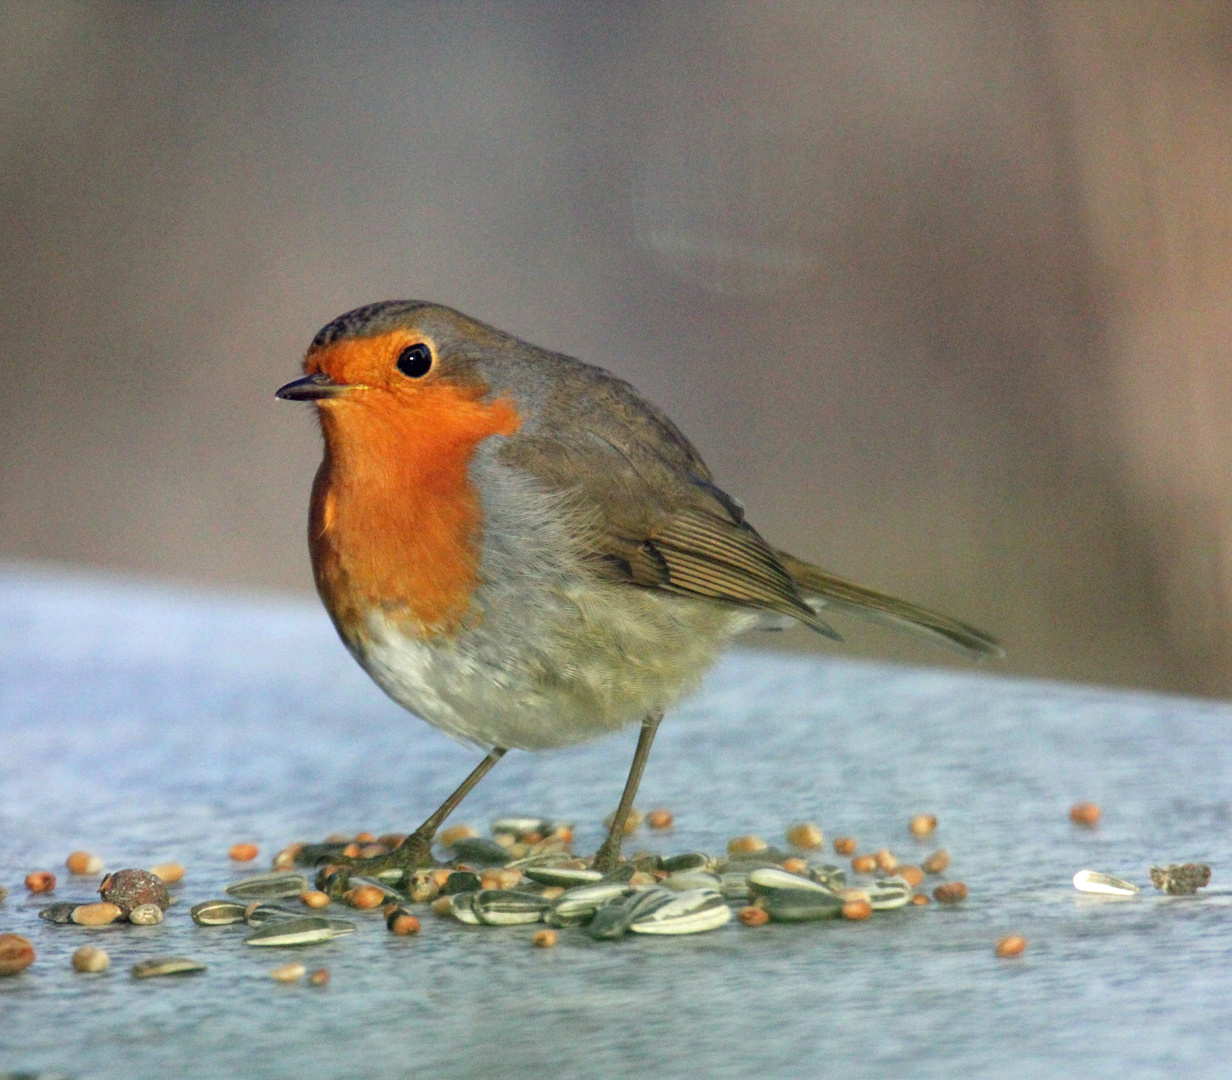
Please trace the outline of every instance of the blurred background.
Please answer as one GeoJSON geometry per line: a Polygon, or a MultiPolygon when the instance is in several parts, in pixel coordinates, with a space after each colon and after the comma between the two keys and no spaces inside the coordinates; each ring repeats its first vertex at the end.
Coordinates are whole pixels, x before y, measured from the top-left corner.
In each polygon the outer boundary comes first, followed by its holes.
{"type": "MultiPolygon", "coordinates": [[[[320,442],[310,410],[274,402],[316,329],[338,313],[371,300],[410,297],[443,301],[526,339],[611,368],[671,413],[771,542],[847,576],[955,614],[1001,635],[1012,651],[1001,670],[1217,695],[1232,691],[1232,4],[1209,2],[633,2],[324,4],[296,3],[0,3],[0,558],[76,564],[227,587],[310,594],[304,518],[320,442]]],[[[843,621],[857,652],[947,663],[949,654],[843,621]]],[[[803,631],[759,639],[772,646],[828,649],[803,631]]]]}

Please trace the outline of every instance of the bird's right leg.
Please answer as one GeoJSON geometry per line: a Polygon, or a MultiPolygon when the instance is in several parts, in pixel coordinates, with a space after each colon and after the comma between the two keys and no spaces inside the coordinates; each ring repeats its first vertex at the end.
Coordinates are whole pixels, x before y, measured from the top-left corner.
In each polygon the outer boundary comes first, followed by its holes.
{"type": "MultiPolygon", "coordinates": [[[[372,876],[391,869],[411,870],[430,865],[433,861],[431,850],[436,832],[453,811],[479,782],[507,752],[506,748],[495,746],[458,787],[415,831],[408,835],[398,847],[384,855],[368,858],[331,856],[328,863],[342,867],[351,873],[363,876],[372,876]]],[[[345,891],[345,881],[335,879],[332,891],[345,891]]]]}

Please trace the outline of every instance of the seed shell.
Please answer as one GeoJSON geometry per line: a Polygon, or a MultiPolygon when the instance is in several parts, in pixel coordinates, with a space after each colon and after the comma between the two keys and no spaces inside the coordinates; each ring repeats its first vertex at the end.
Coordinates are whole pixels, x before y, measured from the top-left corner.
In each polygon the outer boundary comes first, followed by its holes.
{"type": "Polygon", "coordinates": [[[504,847],[492,840],[478,836],[459,838],[449,846],[458,860],[481,866],[503,866],[510,860],[510,854],[504,847]]]}
{"type": "Polygon", "coordinates": [[[629,930],[641,934],[681,935],[702,932],[715,929],[729,922],[733,916],[731,909],[718,891],[708,888],[700,888],[677,894],[670,902],[658,906],[635,917],[629,923],[629,930]]]}
{"type": "Polygon", "coordinates": [[[300,916],[294,919],[281,920],[260,928],[244,940],[248,945],[266,947],[308,945],[323,942],[354,931],[356,924],[341,920],[315,916],[300,916]]]}
{"type": "Polygon", "coordinates": [[[575,886],[602,881],[604,876],[601,872],[590,869],[580,869],[556,867],[537,867],[529,866],[522,869],[523,875],[533,881],[549,886],[562,886],[568,889],[575,886]]]}
{"type": "Polygon", "coordinates": [[[142,979],[147,978],[196,973],[206,970],[206,965],[186,957],[162,957],[142,961],[134,965],[130,970],[132,977],[142,979]]]}
{"type": "Polygon", "coordinates": [[[295,897],[309,889],[311,885],[303,874],[291,872],[279,872],[247,878],[226,887],[225,892],[232,897],[245,900],[265,900],[295,897]]]}
{"type": "Polygon", "coordinates": [[[129,922],[135,925],[155,925],[163,921],[163,910],[156,904],[146,904],[135,907],[129,914],[129,922]]]}
{"type": "Polygon", "coordinates": [[[88,945],[78,948],[72,955],[71,962],[74,969],[80,973],[97,973],[106,970],[110,965],[110,959],[107,953],[103,950],[94,946],[88,945]]]}
{"type": "Polygon", "coordinates": [[[213,926],[228,925],[245,922],[245,906],[233,901],[217,899],[200,902],[190,909],[190,915],[194,922],[202,926],[213,926]]]}
{"type": "Polygon", "coordinates": [[[40,918],[55,925],[65,925],[72,922],[72,913],[79,905],[69,902],[57,902],[40,909],[38,914],[40,918]]]}
{"type": "Polygon", "coordinates": [[[1131,896],[1137,894],[1140,890],[1138,886],[1113,876],[1090,870],[1082,870],[1074,875],[1073,880],[1074,887],[1081,892],[1097,894],[1124,896],[1131,896]]]}
{"type": "Polygon", "coordinates": [[[514,890],[485,889],[474,894],[471,901],[471,908],[478,921],[486,925],[512,925],[536,923],[542,920],[544,915],[553,905],[538,894],[514,890]]]}
{"type": "Polygon", "coordinates": [[[303,918],[305,914],[301,911],[268,903],[255,902],[244,909],[243,916],[243,921],[253,927],[265,926],[274,923],[303,918]]]}

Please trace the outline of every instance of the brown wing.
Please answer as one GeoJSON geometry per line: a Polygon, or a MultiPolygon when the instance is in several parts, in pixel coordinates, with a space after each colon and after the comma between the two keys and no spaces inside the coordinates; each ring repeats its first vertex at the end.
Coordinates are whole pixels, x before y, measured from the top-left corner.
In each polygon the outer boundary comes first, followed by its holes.
{"type": "Polygon", "coordinates": [[[532,435],[512,436],[501,450],[502,460],[526,470],[549,490],[562,494],[576,510],[577,538],[598,572],[611,579],[657,590],[701,597],[789,615],[825,635],[838,638],[807,603],[772,548],[744,520],[738,504],[702,476],[693,476],[639,441],[620,446],[620,431],[597,431],[593,427],[576,438],[563,439],[532,435]]]}

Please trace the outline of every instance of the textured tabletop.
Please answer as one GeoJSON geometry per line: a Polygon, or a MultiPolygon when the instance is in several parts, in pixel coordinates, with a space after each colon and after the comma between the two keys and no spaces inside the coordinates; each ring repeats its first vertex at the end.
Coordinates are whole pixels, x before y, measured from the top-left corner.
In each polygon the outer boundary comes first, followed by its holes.
{"type": "MultiPolygon", "coordinates": [[[[0,1072],[39,1071],[81,1078],[502,1076],[1225,1077],[1232,1054],[1232,707],[1219,703],[746,651],[732,653],[662,729],[637,803],[675,811],[672,833],[637,833],[627,849],[721,851],[729,836],[753,831],[779,843],[786,824],[805,818],[911,861],[942,845],[971,893],[966,903],[879,913],[871,921],[778,925],[602,943],[564,929],[554,950],[531,948],[531,927],[469,928],[424,911],[421,935],[394,938],[376,913],[352,912],[358,933],[300,951],[248,949],[236,928],[196,928],[187,909],[245,873],[225,858],[232,842],[254,840],[266,858],[286,842],[339,832],[408,830],[478,761],[476,752],[453,744],[385,699],[346,655],[315,605],[201,594],[10,567],[0,574],[0,881],[11,893],[0,907],[0,931],[28,936],[39,956],[24,974],[0,980],[0,1072]],[[161,926],[56,927],[35,916],[48,899],[90,900],[98,881],[68,876],[62,861],[71,849],[96,851],[112,869],[178,860],[189,869],[161,926]],[[1150,863],[1207,861],[1215,877],[1197,898],[1164,898],[1149,886],[1150,863]],[[1132,901],[1101,900],[1074,892],[1071,876],[1084,867],[1115,873],[1145,887],[1132,901]],[[209,966],[197,976],[138,982],[127,971],[138,959],[167,954],[191,955],[209,966]],[[290,958],[332,971],[328,987],[277,984],[267,971],[290,958]],[[68,957],[86,941],[104,946],[114,962],[104,975],[76,975],[68,957]],[[29,897],[21,881],[31,869],[52,869],[61,880],[53,897],[29,897]],[[1100,803],[1105,815],[1094,831],[1070,825],[1067,808],[1081,798],[1100,803]],[[942,824],[926,846],[912,841],[905,823],[916,812],[935,812],[942,824]],[[1014,931],[1030,940],[1023,957],[996,959],[995,939],[1014,931]]],[[[576,821],[579,850],[593,850],[618,795],[636,738],[633,731],[579,749],[541,755],[509,754],[456,815],[481,826],[502,812],[525,812],[576,821]]]]}

